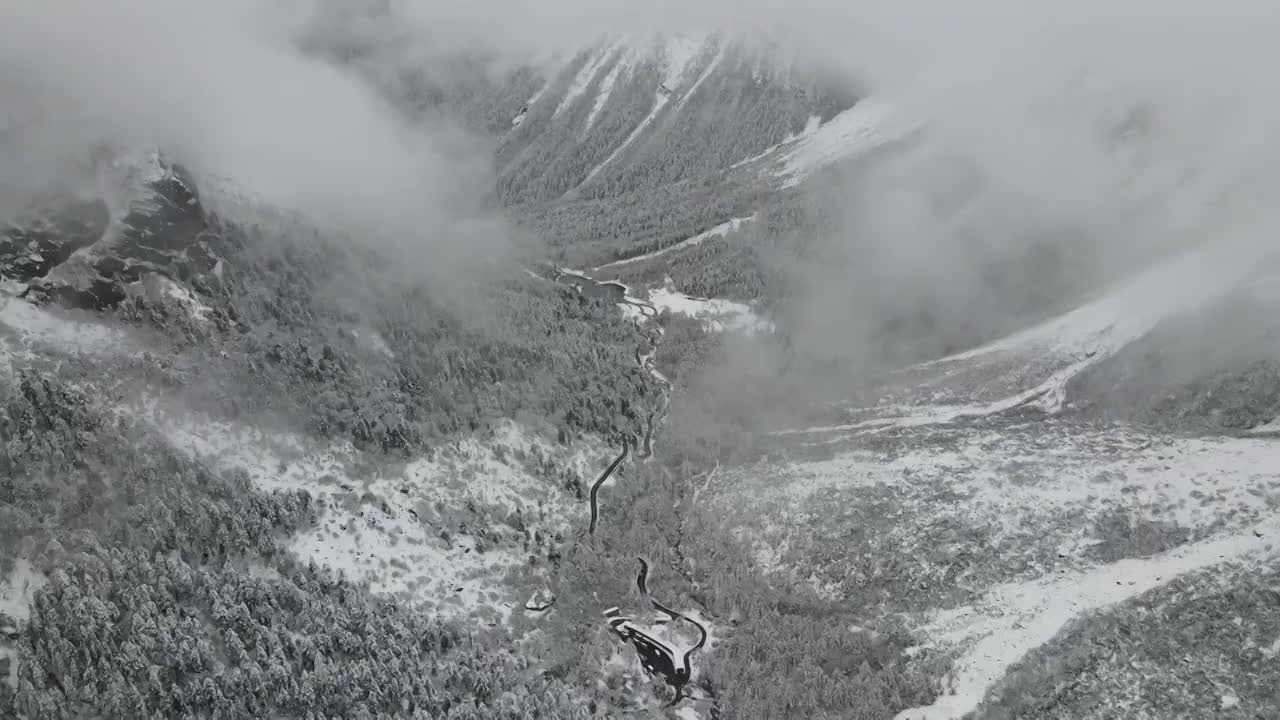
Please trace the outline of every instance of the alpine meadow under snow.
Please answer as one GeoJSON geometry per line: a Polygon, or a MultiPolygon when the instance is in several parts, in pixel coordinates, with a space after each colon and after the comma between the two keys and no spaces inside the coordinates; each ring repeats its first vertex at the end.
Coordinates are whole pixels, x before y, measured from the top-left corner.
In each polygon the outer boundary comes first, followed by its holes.
{"type": "Polygon", "coordinates": [[[1267,78],[1280,10],[1257,0],[1179,7],[1142,0],[1073,3],[663,0],[330,0],[179,2],[59,0],[0,9],[0,718],[670,718],[674,719],[1253,718],[1280,716],[1280,246],[1276,246],[1280,92],[1267,78]]]}

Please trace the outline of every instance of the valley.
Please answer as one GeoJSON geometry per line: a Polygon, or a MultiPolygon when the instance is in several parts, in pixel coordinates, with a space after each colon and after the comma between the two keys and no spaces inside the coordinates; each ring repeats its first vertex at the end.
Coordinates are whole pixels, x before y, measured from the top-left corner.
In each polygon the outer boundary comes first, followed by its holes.
{"type": "MultiPolygon", "coordinates": [[[[962,81],[964,61],[890,75],[836,68],[847,48],[782,48],[769,32],[679,30],[584,33],[535,58],[461,48],[465,13],[427,23],[393,2],[311,7],[240,34],[202,16],[245,59],[268,44],[278,87],[299,90],[282,106],[241,65],[218,97],[203,113],[171,110],[201,94],[157,74],[153,99],[78,54],[44,68],[53,79],[75,67],[96,80],[42,97],[54,109],[92,85],[91,129],[0,124],[0,160],[63,143],[76,158],[45,184],[0,172],[0,373],[0,717],[45,720],[93,717],[563,719],[647,717],[681,720],[1271,717],[1280,706],[1280,376],[1277,278],[1264,187],[1238,147],[1218,166],[1193,143],[1168,142],[1181,106],[1141,112],[1064,83],[1081,104],[1067,112],[1011,76],[1054,69],[1010,60],[962,81]]],[[[143,14],[183,33],[187,11],[156,7],[143,14]]],[[[0,50],[0,102],[14,95],[0,50]]]]}

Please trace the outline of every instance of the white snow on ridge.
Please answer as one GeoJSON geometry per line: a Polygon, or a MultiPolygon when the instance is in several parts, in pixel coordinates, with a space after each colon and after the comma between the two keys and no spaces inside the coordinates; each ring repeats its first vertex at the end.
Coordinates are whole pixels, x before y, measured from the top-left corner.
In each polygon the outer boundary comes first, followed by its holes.
{"type": "Polygon", "coordinates": [[[729,169],[735,169],[761,160],[787,146],[816,132],[821,126],[821,117],[811,116],[800,133],[790,133],[779,142],[754,155],[734,163],[729,169]]]}
{"type": "Polygon", "coordinates": [[[596,94],[582,134],[584,138],[593,126],[596,119],[606,104],[618,79],[624,69],[629,68],[630,51],[626,51],[619,58],[601,82],[596,94]]]}
{"type": "Polygon", "coordinates": [[[566,110],[581,96],[585,93],[591,82],[614,52],[618,44],[616,40],[605,42],[600,48],[593,52],[581,69],[576,73],[565,95],[561,100],[554,114],[558,116],[566,110]]]}
{"type": "Polygon", "coordinates": [[[792,187],[813,173],[846,158],[869,151],[883,145],[906,137],[913,129],[896,118],[891,104],[881,98],[869,97],[860,100],[852,107],[839,114],[825,124],[814,127],[812,121],[805,131],[782,155],[783,166],[779,174],[787,178],[782,187],[792,187]]]}
{"type": "Polygon", "coordinates": [[[542,86],[526,101],[525,105],[531,108],[545,93],[550,86],[550,82],[544,82],[542,86]]]}
{"type": "Polygon", "coordinates": [[[688,89],[681,92],[681,96],[677,104],[676,110],[678,111],[685,105],[723,60],[725,53],[724,47],[719,47],[716,51],[715,55],[710,59],[702,71],[688,89]]]}
{"type": "Polygon", "coordinates": [[[690,66],[698,57],[708,41],[706,37],[676,33],[666,38],[663,53],[665,64],[664,84],[673,92],[679,90],[678,83],[687,72],[690,66]]]}
{"type": "Polygon", "coordinates": [[[698,245],[712,238],[725,236],[738,230],[747,223],[755,221],[757,214],[745,217],[732,219],[670,246],[641,255],[611,262],[593,269],[597,271],[648,260],[673,252],[698,245]]]}
{"type": "Polygon", "coordinates": [[[809,427],[775,432],[774,435],[785,435],[855,431],[879,432],[887,430],[947,424],[968,419],[987,417],[1021,407],[1036,408],[1049,415],[1060,413],[1066,405],[1067,387],[1070,381],[1088,367],[1102,359],[1102,355],[1094,354],[1086,357],[1053,374],[1041,383],[1029,389],[991,402],[960,405],[914,406],[894,408],[906,414],[896,416],[880,417],[847,424],[809,427]]]}
{"type": "Polygon", "coordinates": [[[1149,559],[1128,559],[1068,575],[1048,576],[1029,583],[1011,583],[991,589],[979,606],[937,613],[923,631],[935,638],[934,644],[947,646],[968,645],[955,666],[954,694],[940,696],[932,705],[901,711],[894,720],[956,720],[977,709],[987,691],[1011,666],[1032,650],[1050,641],[1074,617],[1114,605],[1161,586],[1181,575],[1229,562],[1256,562],[1265,557],[1276,558],[1270,547],[1280,529],[1280,517],[1273,516],[1248,531],[1182,546],[1149,559]]]}

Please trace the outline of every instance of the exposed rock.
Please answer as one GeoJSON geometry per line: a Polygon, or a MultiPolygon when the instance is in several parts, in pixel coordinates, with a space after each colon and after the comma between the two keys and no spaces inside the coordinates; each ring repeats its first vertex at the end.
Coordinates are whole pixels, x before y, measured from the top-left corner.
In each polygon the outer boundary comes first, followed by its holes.
{"type": "Polygon", "coordinates": [[[183,283],[214,273],[219,263],[207,243],[214,235],[212,223],[202,207],[194,182],[185,170],[156,156],[142,172],[120,218],[112,218],[111,204],[103,199],[86,200],[78,199],[59,200],[35,215],[20,219],[0,233],[0,278],[27,286],[20,294],[36,303],[56,303],[87,310],[102,310],[115,307],[128,296],[128,287],[151,273],[183,283]]]}

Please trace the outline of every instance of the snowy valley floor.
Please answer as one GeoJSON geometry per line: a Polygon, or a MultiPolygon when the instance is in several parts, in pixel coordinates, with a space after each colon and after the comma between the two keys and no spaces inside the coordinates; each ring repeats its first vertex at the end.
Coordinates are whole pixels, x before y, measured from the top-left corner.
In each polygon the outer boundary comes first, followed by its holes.
{"type": "MultiPolygon", "coordinates": [[[[959,718],[974,710],[1014,666],[1082,618],[1099,623],[1123,604],[1205,571],[1222,575],[1232,568],[1264,570],[1280,561],[1280,443],[1263,439],[1155,437],[1132,429],[1052,419],[987,418],[980,421],[878,431],[778,435],[767,459],[724,475],[708,510],[730,526],[780,582],[810,583],[822,594],[866,609],[868,618],[895,615],[919,631],[923,641],[914,654],[944,653],[955,659],[950,691],[931,706],[902,712],[899,720],[959,718]]],[[[989,702],[977,716],[1002,716],[1002,701],[1035,708],[1034,695],[1063,682],[1089,682],[1063,674],[989,702]]],[[[1237,698],[1248,688],[1204,694],[1211,713],[1258,706],[1259,698],[1237,698]]],[[[1100,689],[1133,706],[1133,716],[1142,716],[1143,700],[1114,682],[1100,689]]],[[[1153,635],[1182,631],[1182,619],[1176,615],[1145,621],[1153,635]]],[[[1280,607],[1274,605],[1253,621],[1275,633],[1280,607]]],[[[1257,637],[1253,643],[1267,649],[1277,637],[1257,637]]],[[[1049,716],[1073,717],[1071,707],[1063,706],[1049,716]]],[[[1060,654],[1080,653],[1068,639],[1060,654]]]]}

